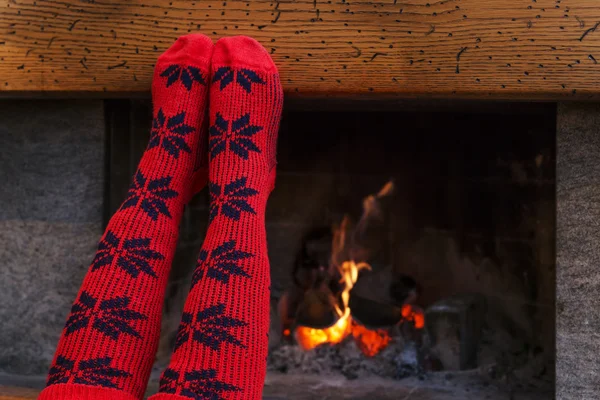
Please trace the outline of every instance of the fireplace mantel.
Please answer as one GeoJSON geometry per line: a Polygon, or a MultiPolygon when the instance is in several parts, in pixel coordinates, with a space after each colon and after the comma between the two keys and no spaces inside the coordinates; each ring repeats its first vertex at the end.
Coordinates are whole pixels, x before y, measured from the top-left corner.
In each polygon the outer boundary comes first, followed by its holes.
{"type": "Polygon", "coordinates": [[[229,35],[250,35],[260,41],[271,53],[279,68],[286,93],[292,95],[369,95],[411,97],[415,96],[506,99],[511,98],[530,99],[597,98],[600,93],[600,28],[600,11],[596,0],[390,0],[381,1],[351,0],[283,0],[263,1],[214,0],[196,1],[162,0],[127,1],[67,0],[59,2],[43,0],[0,0],[3,12],[0,21],[0,90],[4,96],[45,93],[72,96],[73,92],[124,95],[148,93],[155,59],[179,36],[191,32],[202,32],[216,39],[229,35]]]}

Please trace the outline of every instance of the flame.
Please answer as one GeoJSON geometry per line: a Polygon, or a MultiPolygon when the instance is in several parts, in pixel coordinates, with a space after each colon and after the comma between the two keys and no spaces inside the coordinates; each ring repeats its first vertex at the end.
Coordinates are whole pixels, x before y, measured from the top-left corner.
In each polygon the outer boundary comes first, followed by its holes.
{"type": "MultiPolygon", "coordinates": [[[[366,263],[356,263],[352,261],[346,261],[341,264],[339,271],[342,277],[340,281],[343,285],[344,289],[341,294],[342,307],[336,305],[334,309],[339,317],[335,324],[327,328],[321,329],[300,326],[295,329],[296,339],[302,348],[306,350],[311,350],[322,344],[328,344],[332,345],[340,343],[351,334],[362,353],[368,356],[375,356],[390,343],[391,337],[385,329],[370,330],[352,319],[349,304],[350,292],[357,280],[360,270],[372,268],[366,263]]],[[[424,328],[424,313],[417,307],[406,304],[402,308],[402,321],[409,321],[414,323],[415,328],[420,329],[424,328]]]]}
{"type": "Polygon", "coordinates": [[[341,277],[341,282],[344,288],[341,294],[342,308],[335,304],[335,311],[338,315],[338,319],[334,325],[324,329],[318,329],[302,326],[296,328],[296,338],[298,342],[305,350],[309,350],[326,343],[335,344],[342,342],[347,336],[351,334],[353,325],[351,315],[351,310],[349,306],[350,292],[357,280],[360,270],[371,268],[367,263],[356,263],[353,261],[346,261],[340,265],[339,270],[341,277]]]}
{"type": "Polygon", "coordinates": [[[371,330],[353,321],[352,328],[352,334],[357,345],[365,355],[371,357],[376,355],[388,345],[391,340],[391,337],[385,329],[381,329],[371,330]]]}
{"type": "MultiPolygon", "coordinates": [[[[345,216],[340,225],[335,227],[332,245],[332,253],[330,261],[330,268],[337,268],[341,277],[340,281],[342,288],[340,305],[334,305],[334,310],[338,317],[334,325],[324,329],[317,329],[304,326],[300,326],[295,329],[295,337],[300,346],[306,350],[310,350],[322,344],[339,344],[351,334],[357,345],[366,356],[375,356],[390,343],[391,337],[385,329],[370,330],[352,319],[349,305],[350,293],[356,282],[360,271],[364,269],[372,269],[368,263],[352,261],[357,251],[348,245],[348,238],[351,234],[351,225],[349,217],[345,216]]],[[[389,195],[394,191],[394,182],[388,182],[377,195],[367,197],[363,203],[364,213],[358,225],[358,230],[363,230],[368,218],[382,218],[381,211],[378,207],[377,200],[389,195]]],[[[418,330],[424,327],[424,313],[416,306],[405,305],[402,309],[402,321],[411,321],[418,330]]],[[[283,334],[288,336],[289,332],[283,334]]]]}
{"type": "Polygon", "coordinates": [[[318,329],[300,326],[296,329],[296,338],[301,347],[306,350],[310,350],[322,344],[328,343],[331,344],[336,344],[341,342],[349,335],[350,319],[348,318],[341,318],[333,325],[324,329],[318,329]]]}

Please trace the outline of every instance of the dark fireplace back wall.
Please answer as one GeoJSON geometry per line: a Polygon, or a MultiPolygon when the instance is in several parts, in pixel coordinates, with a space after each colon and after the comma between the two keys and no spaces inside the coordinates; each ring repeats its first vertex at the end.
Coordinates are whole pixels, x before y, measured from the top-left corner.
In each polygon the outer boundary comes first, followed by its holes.
{"type": "MultiPolygon", "coordinates": [[[[347,213],[355,217],[360,215],[363,197],[376,191],[391,178],[397,188],[390,212],[391,262],[396,272],[412,275],[424,289],[420,303],[424,306],[449,295],[468,292],[481,292],[487,295],[492,307],[503,311],[516,333],[551,351],[554,347],[555,223],[555,105],[528,107],[518,105],[486,110],[463,108],[434,112],[423,108],[411,112],[309,111],[291,111],[284,115],[278,145],[278,169],[276,189],[270,197],[267,214],[267,227],[272,280],[273,320],[276,301],[292,282],[291,270],[303,236],[313,228],[332,226],[347,213]]],[[[169,287],[159,355],[159,365],[167,361],[198,250],[202,243],[206,227],[208,198],[204,191],[185,212],[180,244],[169,287]]],[[[114,131],[110,137],[109,189],[110,195],[108,216],[121,202],[138,159],[146,144],[151,113],[147,102],[117,103],[106,111],[112,120],[129,120],[127,131],[114,131]]],[[[274,329],[271,341],[276,342],[278,332],[274,329]]]]}
{"type": "MultiPolygon", "coordinates": [[[[342,112],[288,111],[284,116],[279,140],[277,185],[268,203],[267,226],[271,264],[273,306],[291,282],[291,269],[303,235],[311,229],[338,222],[345,213],[359,216],[363,197],[378,190],[391,177],[397,185],[390,219],[392,243],[390,251],[395,271],[412,275],[424,288],[421,304],[425,305],[454,293],[482,291],[500,308],[504,307],[515,328],[534,338],[542,334],[541,346],[552,350],[554,338],[555,226],[555,105],[528,107],[517,105],[484,111],[459,108],[440,112],[422,108],[408,112],[342,112]]],[[[102,231],[101,215],[106,220],[122,201],[137,163],[147,143],[152,110],[148,101],[105,101],[104,114],[108,129],[102,135],[102,107],[98,102],[68,103],[37,102],[38,130],[10,116],[31,107],[31,102],[15,103],[3,108],[3,139],[14,157],[7,154],[2,171],[5,181],[14,182],[19,190],[3,195],[4,232],[11,237],[0,253],[9,271],[5,284],[15,289],[3,310],[3,343],[0,349],[0,371],[18,373],[43,373],[51,359],[56,340],[102,231]],[[37,324],[30,340],[17,338],[24,325],[6,312],[14,308],[37,324]],[[66,179],[39,185],[48,165],[66,173],[66,179]],[[42,297],[56,306],[44,309],[44,319],[28,313],[42,297]],[[43,277],[35,284],[27,283],[23,270],[43,277]],[[77,141],[82,125],[94,140],[77,141]],[[15,228],[32,247],[25,251],[21,240],[14,240],[15,228]],[[7,206],[11,202],[21,202],[19,210],[7,206]],[[39,134],[42,126],[57,133],[39,134]],[[64,230],[63,240],[51,239],[64,230]],[[75,202],[88,205],[74,211],[75,202]],[[39,262],[40,255],[52,265],[39,262]],[[61,158],[61,154],[72,154],[68,159],[61,158]],[[38,163],[42,154],[46,164],[38,163]],[[50,326],[42,321],[49,316],[50,326]],[[85,229],[85,238],[77,230],[85,229]]],[[[204,190],[185,211],[179,245],[168,290],[158,363],[166,364],[196,257],[206,230],[208,196],[204,190]]]]}

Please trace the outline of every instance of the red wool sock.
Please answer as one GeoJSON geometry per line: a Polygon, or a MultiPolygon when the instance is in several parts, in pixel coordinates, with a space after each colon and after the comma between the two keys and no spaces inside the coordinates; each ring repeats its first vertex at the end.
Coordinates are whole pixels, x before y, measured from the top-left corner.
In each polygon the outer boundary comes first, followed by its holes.
{"type": "Polygon", "coordinates": [[[266,50],[255,40],[245,37],[222,38],[216,43],[212,65],[212,83],[210,91],[209,168],[210,212],[210,225],[199,257],[170,364],[161,377],[159,393],[150,400],[197,399],[230,399],[256,400],[261,399],[266,370],[266,362],[268,345],[270,281],[265,225],[265,211],[267,200],[275,181],[275,151],[283,98],[277,70],[266,50]]]}
{"type": "Polygon", "coordinates": [[[158,60],[152,84],[154,112],[150,141],[140,163],[125,201],[110,221],[66,323],[49,374],[46,388],[38,398],[44,400],[126,400],[142,399],[158,345],[163,298],[178,236],[178,229],[184,206],[194,193],[207,182],[207,169],[199,155],[206,153],[206,140],[202,141],[200,131],[205,119],[210,64],[213,48],[212,40],[202,35],[190,35],[179,38],[158,60]]]}

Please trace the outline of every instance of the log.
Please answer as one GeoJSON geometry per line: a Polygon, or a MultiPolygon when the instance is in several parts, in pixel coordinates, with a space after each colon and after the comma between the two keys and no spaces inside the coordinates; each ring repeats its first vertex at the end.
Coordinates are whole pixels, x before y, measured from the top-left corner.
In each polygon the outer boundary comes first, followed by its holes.
{"type": "Polygon", "coordinates": [[[356,0],[256,0],[252,1],[224,0],[188,1],[170,0],[0,0],[0,94],[6,96],[37,93],[63,95],[110,92],[110,96],[148,94],[155,60],[178,36],[193,32],[202,32],[214,39],[232,35],[250,35],[266,47],[279,67],[286,94],[318,96],[372,95],[410,98],[416,96],[462,98],[524,99],[597,98],[600,92],[600,28],[600,8],[595,0],[395,0],[376,1],[356,0]]]}

